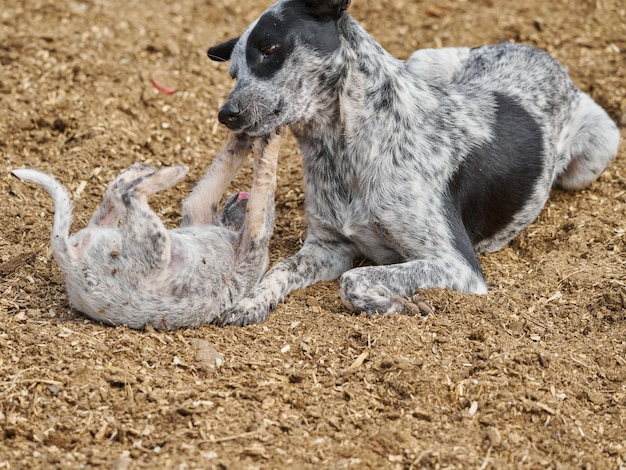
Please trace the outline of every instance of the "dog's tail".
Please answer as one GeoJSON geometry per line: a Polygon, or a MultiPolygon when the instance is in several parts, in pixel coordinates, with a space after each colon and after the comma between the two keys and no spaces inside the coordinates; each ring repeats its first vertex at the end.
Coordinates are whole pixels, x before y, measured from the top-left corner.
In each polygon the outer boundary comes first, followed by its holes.
{"type": "Polygon", "coordinates": [[[34,169],[17,169],[12,171],[12,174],[22,180],[41,185],[49,193],[53,200],[55,208],[53,228],[52,230],[51,243],[56,261],[64,270],[68,267],[73,264],[73,258],[72,251],[69,240],[69,234],[72,218],[72,203],[67,192],[60,182],[52,177],[34,169]]]}

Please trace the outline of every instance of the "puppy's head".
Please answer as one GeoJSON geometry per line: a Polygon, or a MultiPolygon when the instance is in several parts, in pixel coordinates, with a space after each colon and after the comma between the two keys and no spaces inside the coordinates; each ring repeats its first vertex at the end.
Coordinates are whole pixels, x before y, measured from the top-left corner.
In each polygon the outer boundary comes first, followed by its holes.
{"type": "Polygon", "coordinates": [[[231,130],[256,135],[264,134],[281,125],[291,125],[299,120],[312,117],[318,112],[320,88],[331,79],[332,69],[331,64],[340,46],[339,25],[351,0],[281,0],[271,7],[249,26],[241,36],[210,48],[207,55],[214,61],[231,61],[229,70],[231,75],[237,82],[219,112],[218,119],[231,130]]]}

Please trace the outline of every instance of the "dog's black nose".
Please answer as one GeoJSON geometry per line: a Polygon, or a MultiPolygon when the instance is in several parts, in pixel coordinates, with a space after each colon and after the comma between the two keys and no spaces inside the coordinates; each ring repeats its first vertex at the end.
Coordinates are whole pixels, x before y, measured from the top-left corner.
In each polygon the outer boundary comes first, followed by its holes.
{"type": "Polygon", "coordinates": [[[218,114],[218,118],[219,122],[225,125],[229,128],[233,129],[238,127],[240,119],[240,110],[238,105],[231,102],[226,102],[220,109],[218,114]]]}

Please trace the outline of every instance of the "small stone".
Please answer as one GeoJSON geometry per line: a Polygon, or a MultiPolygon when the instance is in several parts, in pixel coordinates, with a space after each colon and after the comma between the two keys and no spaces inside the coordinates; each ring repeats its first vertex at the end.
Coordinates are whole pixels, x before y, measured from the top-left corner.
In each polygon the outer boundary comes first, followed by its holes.
{"type": "Polygon", "coordinates": [[[421,420],[430,422],[433,421],[433,417],[431,414],[424,410],[417,408],[416,408],[411,413],[414,418],[421,420]]]}
{"type": "Polygon", "coordinates": [[[195,360],[203,365],[213,368],[222,366],[224,362],[224,358],[223,354],[211,347],[209,343],[205,340],[196,338],[192,338],[190,342],[191,347],[195,350],[196,355],[195,360]]]}
{"type": "Polygon", "coordinates": [[[113,470],[127,470],[132,462],[131,458],[127,456],[121,456],[111,462],[111,467],[109,467],[113,470]]]}
{"type": "Polygon", "coordinates": [[[587,397],[589,401],[596,405],[602,405],[606,403],[607,401],[606,397],[602,395],[602,394],[592,390],[588,390],[586,393],[587,397]]]}

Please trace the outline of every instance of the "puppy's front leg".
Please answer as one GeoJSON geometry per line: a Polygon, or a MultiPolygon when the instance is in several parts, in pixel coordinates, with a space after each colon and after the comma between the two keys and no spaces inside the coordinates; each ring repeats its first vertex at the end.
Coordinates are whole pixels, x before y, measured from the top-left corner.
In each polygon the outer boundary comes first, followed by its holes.
{"type": "Polygon", "coordinates": [[[244,134],[229,133],[227,140],[220,153],[216,156],[211,165],[203,177],[198,183],[183,204],[183,219],[182,226],[209,224],[216,224],[218,219],[218,205],[223,194],[232,180],[239,171],[250,149],[250,137],[244,134]]]}
{"type": "Polygon", "coordinates": [[[334,280],[352,266],[353,260],[359,256],[359,250],[349,241],[337,239],[323,241],[310,235],[301,250],[293,256],[279,262],[271,269],[267,273],[249,295],[245,298],[232,310],[225,314],[222,324],[246,325],[263,321],[283,298],[294,289],[308,286],[322,280],[334,280]]]}
{"type": "Polygon", "coordinates": [[[254,163],[254,174],[250,197],[247,202],[245,222],[245,226],[239,250],[239,259],[243,260],[255,246],[265,248],[273,230],[275,205],[274,198],[278,157],[280,146],[284,136],[284,128],[277,128],[266,138],[256,139],[253,145],[254,163]]]}

